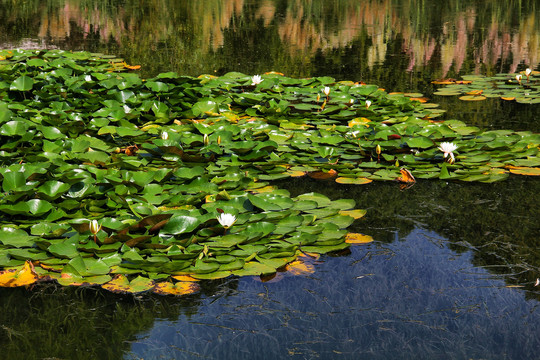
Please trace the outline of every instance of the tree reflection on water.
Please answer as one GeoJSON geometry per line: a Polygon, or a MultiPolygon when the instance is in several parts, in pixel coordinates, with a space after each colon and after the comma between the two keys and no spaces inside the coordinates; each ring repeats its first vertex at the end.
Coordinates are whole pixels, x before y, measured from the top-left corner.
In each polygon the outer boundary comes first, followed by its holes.
{"type": "Polygon", "coordinates": [[[291,76],[307,76],[315,68],[309,59],[319,52],[331,57],[334,50],[358,47],[353,61],[355,68],[348,78],[355,78],[403,53],[409,58],[401,70],[414,71],[427,66],[435,68],[437,77],[453,76],[461,72],[515,72],[521,64],[536,66],[540,61],[540,23],[536,17],[538,4],[533,0],[516,2],[498,1],[455,1],[439,4],[408,0],[334,1],[279,1],[275,0],[253,1],[243,0],[173,1],[169,0],[128,2],[120,1],[74,0],[27,1],[20,3],[3,0],[0,15],[4,20],[0,26],[3,46],[24,47],[56,47],[80,50],[105,51],[127,57],[146,66],[148,71],[176,70],[191,75],[222,69],[259,72],[263,70],[279,70],[291,76]],[[241,42],[234,41],[240,36],[241,42]]]}

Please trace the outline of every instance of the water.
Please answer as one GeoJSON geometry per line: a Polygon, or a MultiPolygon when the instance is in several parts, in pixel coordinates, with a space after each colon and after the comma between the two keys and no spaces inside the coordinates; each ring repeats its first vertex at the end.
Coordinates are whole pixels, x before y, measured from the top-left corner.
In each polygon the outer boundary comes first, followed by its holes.
{"type": "Polygon", "coordinates": [[[242,281],[229,294],[205,299],[201,311],[189,318],[182,316],[175,320],[157,320],[152,329],[139,335],[137,343],[132,346],[133,358],[181,358],[187,355],[204,358],[234,358],[267,359],[285,358],[358,359],[479,358],[490,354],[489,358],[534,358],[533,344],[538,344],[537,337],[530,338],[540,330],[535,313],[537,301],[524,301],[520,293],[505,287],[505,283],[481,269],[472,266],[470,254],[457,255],[447,248],[445,239],[432,232],[417,228],[397,243],[353,248],[351,256],[328,260],[318,265],[316,273],[308,278],[288,278],[274,284],[264,284],[251,280],[242,281]]]}
{"type": "MultiPolygon", "coordinates": [[[[278,184],[296,194],[312,191],[324,192],[331,198],[352,198],[369,213],[353,224],[351,231],[372,235],[376,242],[351,248],[351,252],[321,258],[314,265],[315,273],[298,277],[285,273],[266,283],[254,278],[235,278],[203,283],[201,293],[183,298],[119,296],[90,288],[59,288],[51,284],[33,289],[0,289],[0,341],[3,359],[271,359],[282,358],[305,359],[535,359],[540,348],[539,287],[533,286],[540,276],[539,221],[540,184],[539,179],[514,177],[506,182],[487,185],[422,181],[404,192],[391,182],[348,187],[302,179],[278,184]]],[[[419,91],[431,97],[434,90],[431,80],[475,73],[513,72],[529,67],[538,69],[540,61],[540,33],[538,1],[449,1],[440,3],[415,0],[327,1],[240,0],[170,1],[27,0],[16,2],[0,0],[0,47],[43,47],[93,51],[119,55],[130,63],[143,65],[143,77],[170,70],[189,75],[235,71],[254,74],[272,70],[299,77],[320,75],[378,84],[390,91],[419,91]]],[[[539,106],[521,106],[496,100],[472,104],[435,96],[432,100],[449,110],[447,116],[485,127],[540,131],[539,106]]]]}

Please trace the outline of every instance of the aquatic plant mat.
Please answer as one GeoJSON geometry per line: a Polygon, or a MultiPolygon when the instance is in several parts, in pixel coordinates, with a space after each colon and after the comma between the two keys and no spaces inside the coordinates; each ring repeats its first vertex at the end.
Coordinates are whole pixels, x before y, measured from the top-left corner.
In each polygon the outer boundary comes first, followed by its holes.
{"type": "Polygon", "coordinates": [[[446,85],[434,93],[435,95],[446,96],[459,96],[459,99],[466,101],[480,101],[489,98],[499,98],[503,100],[526,104],[540,104],[540,72],[528,69],[516,74],[498,74],[491,77],[480,75],[469,75],[463,76],[461,80],[449,79],[435,81],[431,82],[438,85],[446,85]]]}
{"type": "Polygon", "coordinates": [[[303,176],[346,184],[365,184],[375,180],[395,181],[404,188],[413,185],[417,178],[490,182],[506,179],[510,174],[540,175],[539,134],[507,130],[485,131],[456,120],[437,121],[444,111],[415,94],[390,94],[374,85],[336,81],[329,77],[294,79],[275,72],[253,77],[239,73],[194,78],[171,72],[143,80],[136,72],[138,68],[112,56],[82,52],[1,50],[0,56],[0,169],[2,192],[0,203],[0,286],[22,286],[52,280],[64,285],[95,285],[114,292],[136,293],[150,291],[162,294],[185,294],[198,290],[197,280],[249,275],[270,276],[284,269],[300,274],[314,270],[310,262],[320,254],[345,250],[352,244],[370,242],[370,236],[348,233],[347,228],[366,213],[350,199],[333,200],[314,192],[292,197],[289,192],[271,184],[275,180],[303,176]]]}

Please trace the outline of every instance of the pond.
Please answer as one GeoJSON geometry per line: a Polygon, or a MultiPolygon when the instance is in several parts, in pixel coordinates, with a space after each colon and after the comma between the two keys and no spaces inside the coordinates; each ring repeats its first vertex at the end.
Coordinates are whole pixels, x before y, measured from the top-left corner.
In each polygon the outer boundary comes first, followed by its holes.
{"type": "MultiPolygon", "coordinates": [[[[336,254],[323,256],[313,263],[313,273],[306,275],[283,273],[264,283],[257,277],[237,277],[201,282],[201,292],[184,297],[115,295],[95,288],[58,287],[51,284],[32,289],[0,289],[0,340],[4,359],[272,359],[394,359],[533,359],[540,348],[540,286],[535,286],[540,274],[540,182],[534,177],[511,176],[507,181],[485,184],[420,179],[412,188],[401,190],[395,182],[376,182],[365,185],[338,185],[333,182],[302,178],[277,182],[294,195],[315,191],[334,199],[351,198],[368,214],[353,223],[351,231],[372,236],[376,241],[336,254]]],[[[276,70],[292,77],[331,76],[338,80],[351,80],[377,84],[389,91],[420,92],[447,111],[444,119],[458,119],[482,128],[540,131],[540,104],[521,104],[496,98],[472,102],[434,95],[438,86],[431,81],[469,74],[491,75],[540,68],[540,9],[537,0],[507,1],[454,0],[442,3],[413,0],[311,0],[249,0],[169,1],[28,0],[17,2],[0,0],[0,48],[53,48],[99,52],[121,56],[131,64],[142,64],[141,75],[147,78],[168,70],[191,76],[202,74],[222,75],[233,70],[254,75],[276,70]]]]}

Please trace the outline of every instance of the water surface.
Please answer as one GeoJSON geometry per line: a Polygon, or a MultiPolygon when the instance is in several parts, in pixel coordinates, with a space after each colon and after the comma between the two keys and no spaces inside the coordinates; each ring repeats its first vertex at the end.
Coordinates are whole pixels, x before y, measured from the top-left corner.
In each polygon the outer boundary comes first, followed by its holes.
{"type": "MultiPolygon", "coordinates": [[[[50,285],[33,289],[0,289],[0,343],[3,359],[80,359],[277,359],[393,359],[535,359],[540,348],[539,288],[533,285],[540,276],[539,225],[540,181],[513,176],[508,182],[492,184],[447,183],[442,181],[422,181],[404,192],[391,182],[349,187],[303,179],[279,183],[295,194],[313,191],[326,193],[331,198],[352,198],[369,213],[353,224],[351,231],[372,235],[376,241],[314,262],[314,274],[299,276],[284,273],[265,283],[255,278],[235,278],[203,283],[201,293],[183,298],[151,296],[118,296],[95,289],[60,288],[50,285]]],[[[519,105],[494,99],[474,104],[433,96],[432,80],[474,73],[485,74],[520,71],[528,67],[540,69],[540,37],[539,4],[536,0],[504,1],[459,0],[440,2],[413,0],[289,0],[128,1],[112,0],[0,0],[0,48],[56,48],[117,54],[132,64],[141,64],[143,77],[169,71],[196,76],[203,73],[220,75],[233,70],[251,74],[275,71],[298,77],[329,75],[337,79],[375,83],[390,91],[420,91],[449,111],[445,118],[457,118],[482,127],[540,131],[540,106],[519,105]]]]}

